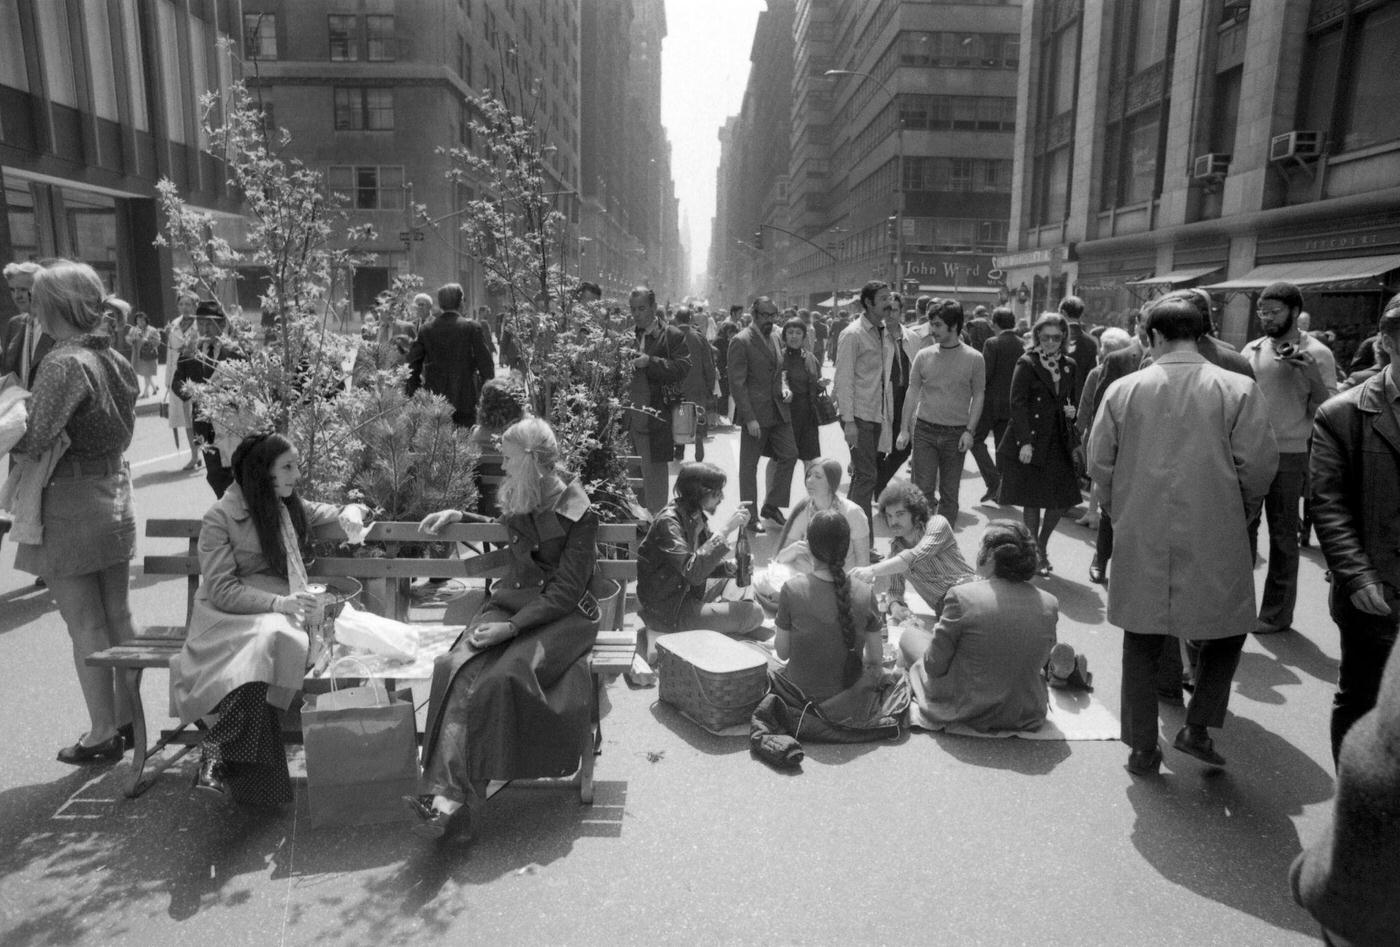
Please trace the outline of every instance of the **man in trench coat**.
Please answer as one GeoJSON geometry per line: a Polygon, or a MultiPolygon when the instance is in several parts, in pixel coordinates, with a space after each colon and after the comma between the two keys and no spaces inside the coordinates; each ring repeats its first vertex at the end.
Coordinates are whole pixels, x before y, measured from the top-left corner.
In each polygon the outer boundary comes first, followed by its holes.
{"type": "Polygon", "coordinates": [[[1164,648],[1178,648],[1177,638],[1199,642],[1199,665],[1185,725],[1176,736],[1174,747],[1214,766],[1224,765],[1206,728],[1223,726],[1234,671],[1246,636],[1256,621],[1252,562],[1246,525],[1261,506],[1278,465],[1278,450],[1261,393],[1251,379],[1210,365],[1196,347],[1203,323],[1198,309],[1186,300],[1161,300],[1145,317],[1153,364],[1114,383],[1104,396],[1088,445],[1088,472],[1099,485],[1115,527],[1115,577],[1109,587],[1108,618],[1124,630],[1122,689],[1122,739],[1130,746],[1129,770],[1138,775],[1156,774],[1163,758],[1158,746],[1157,675],[1164,648]]]}

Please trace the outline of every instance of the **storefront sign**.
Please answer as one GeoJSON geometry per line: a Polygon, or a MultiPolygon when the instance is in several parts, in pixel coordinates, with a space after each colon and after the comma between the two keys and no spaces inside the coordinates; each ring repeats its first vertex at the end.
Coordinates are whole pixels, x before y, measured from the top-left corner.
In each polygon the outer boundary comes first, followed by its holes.
{"type": "Polygon", "coordinates": [[[1001,270],[1016,268],[1045,265],[1063,261],[1065,254],[1065,248],[1061,246],[1050,248],[1045,248],[1013,254],[993,256],[992,261],[992,266],[1001,270]]]}
{"type": "Polygon", "coordinates": [[[1334,256],[1362,256],[1383,251],[1391,252],[1400,247],[1400,223],[1392,219],[1378,220],[1373,218],[1366,227],[1351,229],[1336,226],[1306,234],[1269,238],[1260,237],[1255,258],[1260,262],[1286,258],[1301,259],[1334,256]]]}
{"type": "Polygon", "coordinates": [[[993,270],[992,259],[989,255],[968,254],[906,254],[904,258],[905,277],[918,280],[925,283],[930,282],[949,285],[964,285],[983,284],[989,281],[988,274],[993,270]]]}

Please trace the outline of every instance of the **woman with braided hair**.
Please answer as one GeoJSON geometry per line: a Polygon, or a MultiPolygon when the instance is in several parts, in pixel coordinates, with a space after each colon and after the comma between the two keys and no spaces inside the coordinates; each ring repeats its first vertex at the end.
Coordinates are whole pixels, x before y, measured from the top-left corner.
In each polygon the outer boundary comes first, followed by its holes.
{"type": "Polygon", "coordinates": [[[855,685],[864,671],[876,678],[881,670],[883,629],[870,584],[850,580],[844,568],[850,540],[850,525],[839,510],[821,510],[813,516],[807,530],[807,539],[815,569],[787,580],[779,594],[775,648],[779,657],[789,661],[783,675],[812,702],[821,702],[855,685]]]}
{"type": "Polygon", "coordinates": [[[940,619],[932,631],[910,626],[900,639],[900,650],[909,667],[913,691],[926,723],[937,729],[954,723],[982,732],[1035,730],[1045,722],[1049,697],[1043,671],[1057,640],[1058,600],[1031,583],[1040,563],[1040,549],[1034,536],[1024,523],[1003,521],[988,524],[975,563],[982,580],[956,585],[947,591],[940,619]]]}

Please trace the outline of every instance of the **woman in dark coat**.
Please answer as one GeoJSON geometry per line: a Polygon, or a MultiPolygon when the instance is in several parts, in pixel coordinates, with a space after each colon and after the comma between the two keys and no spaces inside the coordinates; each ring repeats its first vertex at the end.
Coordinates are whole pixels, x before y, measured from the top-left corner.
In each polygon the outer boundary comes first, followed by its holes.
{"type": "Polygon", "coordinates": [[[799,459],[808,465],[820,455],[819,430],[816,418],[815,401],[822,382],[820,368],[815,357],[804,348],[808,330],[807,326],[799,317],[785,321],[783,328],[784,355],[783,370],[786,387],[791,393],[790,407],[791,421],[799,459]]]}
{"type": "Polygon", "coordinates": [[[1048,575],[1052,570],[1047,551],[1047,542],[1063,513],[1082,499],[1072,457],[1078,439],[1072,424],[1077,412],[1075,405],[1075,363],[1063,352],[1068,323],[1059,313],[1045,313],[1036,321],[1031,333],[1035,345],[1018,359],[1013,370],[1009,426],[998,447],[998,466],[1003,476],[998,499],[1001,504],[1023,506],[1023,521],[1036,539],[1040,553],[1039,574],[1048,575]]]}
{"type": "MultiPolygon", "coordinates": [[[[594,577],[598,517],[578,480],[565,481],[558,467],[558,444],[547,422],[528,417],[508,428],[501,438],[506,479],[500,489],[501,523],[509,529],[510,572],[495,584],[481,612],[435,666],[423,745],[422,795],[406,798],[419,820],[413,831],[427,839],[467,830],[490,779],[561,777],[576,771],[590,724],[591,681],[587,659],[598,632],[598,605],[590,590],[594,577]]],[[[426,516],[421,527],[430,534],[465,518],[485,520],[475,514],[448,509],[426,516]]]]}

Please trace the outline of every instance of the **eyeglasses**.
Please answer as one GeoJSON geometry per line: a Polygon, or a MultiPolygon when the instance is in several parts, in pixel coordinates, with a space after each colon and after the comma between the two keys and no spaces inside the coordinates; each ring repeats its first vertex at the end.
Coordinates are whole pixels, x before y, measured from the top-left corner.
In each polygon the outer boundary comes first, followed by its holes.
{"type": "Polygon", "coordinates": [[[1063,335],[1059,333],[1042,333],[1039,337],[1041,341],[1060,341],[1063,339],[1063,335]]]}
{"type": "Polygon", "coordinates": [[[1288,310],[1283,307],[1272,307],[1266,308],[1260,307],[1257,314],[1270,318],[1274,318],[1285,314],[1288,310]]]}

